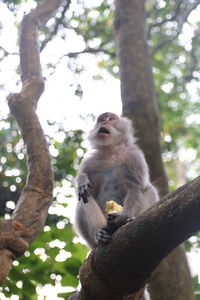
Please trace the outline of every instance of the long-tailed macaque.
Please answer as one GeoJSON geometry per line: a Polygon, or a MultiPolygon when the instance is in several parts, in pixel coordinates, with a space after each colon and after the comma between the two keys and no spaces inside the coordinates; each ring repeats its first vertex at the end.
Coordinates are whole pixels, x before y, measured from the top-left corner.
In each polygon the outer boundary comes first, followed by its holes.
{"type": "Polygon", "coordinates": [[[93,148],[97,150],[82,162],[76,180],[76,185],[78,198],[78,202],[76,210],[75,226],[80,234],[92,249],[99,243],[109,243],[113,232],[122,225],[138,216],[158,200],[158,194],[155,188],[149,181],[149,176],[148,167],[143,154],[136,144],[132,128],[131,123],[128,119],[119,117],[113,113],[106,112],[99,116],[95,125],[89,135],[89,139],[93,148]],[[124,207],[123,210],[114,214],[106,214],[106,202],[112,200],[124,207]]]}

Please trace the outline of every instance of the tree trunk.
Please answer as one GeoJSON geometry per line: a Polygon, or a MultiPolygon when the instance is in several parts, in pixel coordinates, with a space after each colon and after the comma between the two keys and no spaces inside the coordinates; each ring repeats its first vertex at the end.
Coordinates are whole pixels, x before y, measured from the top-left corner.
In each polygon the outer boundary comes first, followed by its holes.
{"type": "MultiPolygon", "coordinates": [[[[160,142],[160,127],[158,107],[156,100],[156,96],[152,72],[151,61],[148,51],[147,42],[145,32],[145,0],[115,0],[115,18],[114,23],[116,44],[117,52],[119,59],[121,86],[121,92],[123,108],[123,115],[128,117],[133,120],[134,127],[138,138],[138,143],[144,153],[150,169],[151,179],[158,189],[161,196],[166,194],[168,190],[167,179],[162,162],[160,142]]],[[[183,249],[179,247],[170,254],[155,271],[150,282],[150,291],[153,300],[175,300],[179,299],[184,300],[190,300],[194,299],[193,290],[190,273],[183,249]]]]}
{"type": "Polygon", "coordinates": [[[28,174],[26,183],[16,207],[11,220],[0,220],[0,286],[4,281],[8,273],[13,260],[25,252],[29,243],[33,241],[38,233],[42,230],[46,220],[48,209],[51,204],[53,195],[53,175],[50,156],[47,142],[36,113],[37,103],[44,89],[44,82],[40,62],[38,43],[38,36],[39,24],[44,24],[56,11],[62,3],[62,0],[55,0],[51,1],[45,0],[24,17],[21,25],[20,46],[20,60],[22,84],[22,89],[20,93],[10,95],[8,99],[9,106],[12,114],[15,118],[21,130],[24,142],[27,150],[28,166],[28,174]]]}

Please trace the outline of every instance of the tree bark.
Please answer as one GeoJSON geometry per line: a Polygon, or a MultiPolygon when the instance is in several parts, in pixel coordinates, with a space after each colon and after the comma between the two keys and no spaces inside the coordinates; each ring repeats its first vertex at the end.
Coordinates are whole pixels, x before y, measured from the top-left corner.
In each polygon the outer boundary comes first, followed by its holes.
{"type": "MultiPolygon", "coordinates": [[[[115,17],[114,24],[117,53],[119,58],[119,64],[121,84],[121,92],[123,108],[123,115],[132,119],[138,140],[139,145],[143,151],[150,169],[151,179],[158,189],[161,196],[166,194],[168,190],[167,179],[162,162],[160,142],[160,126],[158,106],[156,101],[156,97],[150,57],[147,44],[145,29],[145,0],[115,0],[115,17]]],[[[150,288],[152,299],[173,300],[181,299],[184,300],[190,300],[194,299],[193,290],[190,273],[184,253],[182,248],[179,247],[168,256],[156,270],[152,277],[150,284],[150,288]],[[172,272],[175,268],[177,272],[172,272]],[[176,279],[181,278],[181,280],[176,279]]]]}
{"type": "Polygon", "coordinates": [[[29,170],[26,184],[23,190],[11,220],[0,220],[0,227],[0,285],[4,282],[11,266],[13,259],[23,254],[30,242],[34,240],[36,236],[42,229],[46,220],[48,209],[52,201],[53,183],[53,175],[47,141],[44,134],[36,114],[37,103],[44,89],[44,83],[41,70],[38,43],[38,35],[39,25],[43,24],[54,14],[61,4],[63,0],[54,0],[52,1],[44,0],[37,8],[24,17],[21,25],[20,46],[20,61],[22,76],[22,89],[20,93],[10,95],[8,101],[11,112],[17,121],[22,133],[23,139],[27,149],[28,165],[29,170]]]}
{"type": "MultiPolygon", "coordinates": [[[[149,209],[142,215],[138,217],[133,221],[123,226],[114,234],[111,242],[105,246],[99,246],[93,250],[88,258],[83,264],[80,271],[80,278],[82,286],[82,290],[70,299],[85,300],[107,300],[111,299],[116,300],[124,300],[127,294],[135,293],[135,298],[130,299],[141,299],[137,291],[142,289],[149,278],[152,272],[166,255],[181,243],[193,234],[200,229],[200,176],[190,183],[185,185],[164,197],[162,200],[149,209]]],[[[166,293],[169,300],[172,294],[167,290],[166,293]]],[[[172,271],[178,272],[175,268],[172,271]]]]}

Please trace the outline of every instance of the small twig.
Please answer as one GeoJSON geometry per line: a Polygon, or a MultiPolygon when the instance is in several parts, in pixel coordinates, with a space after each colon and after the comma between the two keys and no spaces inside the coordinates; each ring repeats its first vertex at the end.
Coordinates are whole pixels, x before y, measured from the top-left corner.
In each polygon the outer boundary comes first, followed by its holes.
{"type": "Polygon", "coordinates": [[[112,57],[113,58],[117,57],[115,56],[117,55],[113,52],[111,52],[107,50],[102,48],[103,44],[101,44],[98,48],[94,48],[86,47],[84,50],[76,52],[71,52],[67,54],[65,54],[65,56],[72,57],[76,57],[81,54],[90,53],[90,54],[103,53],[108,55],[112,57]]]}
{"type": "MultiPolygon", "coordinates": [[[[193,10],[200,4],[200,0],[199,0],[193,4],[188,11],[186,11],[185,15],[179,24],[178,27],[176,34],[172,37],[164,40],[159,43],[154,47],[153,47],[151,52],[152,54],[152,56],[159,50],[168,44],[174,41],[179,35],[182,31],[183,26],[184,24],[187,20],[193,10]]],[[[176,15],[176,16],[177,17],[179,14],[176,15]]],[[[180,7],[179,8],[180,10],[180,7]]]]}
{"type": "Polygon", "coordinates": [[[167,19],[168,18],[164,18],[162,21],[158,22],[155,23],[149,26],[147,33],[147,37],[149,40],[151,33],[151,31],[153,28],[162,26],[162,25],[172,21],[176,20],[181,11],[180,9],[181,7],[181,1],[180,1],[177,6],[175,12],[171,17],[167,19]]]}

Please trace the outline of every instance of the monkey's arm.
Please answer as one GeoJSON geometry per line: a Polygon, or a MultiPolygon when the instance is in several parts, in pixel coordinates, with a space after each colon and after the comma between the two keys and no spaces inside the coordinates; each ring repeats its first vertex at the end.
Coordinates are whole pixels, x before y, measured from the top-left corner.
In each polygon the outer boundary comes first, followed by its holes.
{"type": "Polygon", "coordinates": [[[110,236],[102,229],[106,226],[107,222],[106,218],[100,207],[96,201],[91,194],[92,186],[89,179],[90,169],[88,169],[88,165],[90,165],[91,160],[85,160],[82,164],[77,175],[76,180],[76,189],[79,201],[77,205],[76,211],[75,222],[75,227],[79,233],[86,241],[91,248],[94,248],[98,244],[100,240],[105,243],[110,241],[110,236]]]}
{"type": "Polygon", "coordinates": [[[99,242],[104,244],[110,241],[112,234],[116,231],[122,226],[129,222],[134,220],[135,218],[146,210],[159,200],[158,194],[157,191],[154,186],[150,183],[149,183],[148,187],[143,191],[137,190],[137,186],[136,189],[130,190],[127,196],[127,198],[124,204],[124,208],[121,212],[113,213],[108,214],[107,221],[107,226],[106,226],[102,229],[98,231],[97,232],[98,236],[98,240],[99,242]],[[108,236],[110,236],[110,240],[109,238],[108,236]]]}
{"type": "Polygon", "coordinates": [[[110,235],[114,232],[120,227],[130,221],[135,219],[135,218],[146,210],[159,200],[158,193],[156,189],[149,180],[149,173],[147,164],[143,154],[141,150],[135,145],[127,160],[126,165],[126,171],[124,180],[127,184],[127,192],[123,202],[123,210],[120,212],[112,214],[108,214],[108,219],[107,226],[105,229],[110,235]]]}

